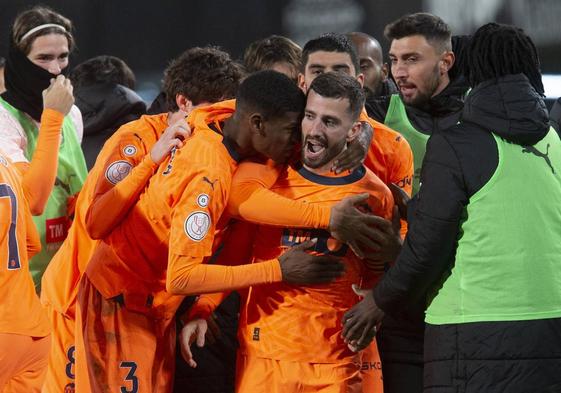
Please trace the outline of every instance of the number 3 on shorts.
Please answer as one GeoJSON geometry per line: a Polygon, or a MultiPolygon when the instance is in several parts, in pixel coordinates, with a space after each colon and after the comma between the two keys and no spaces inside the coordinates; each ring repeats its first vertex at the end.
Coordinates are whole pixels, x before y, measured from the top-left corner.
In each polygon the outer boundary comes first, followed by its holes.
{"type": "Polygon", "coordinates": [[[125,386],[120,387],[120,393],[138,393],[138,379],[135,375],[136,369],[137,371],[137,366],[136,362],[124,361],[120,363],[120,368],[128,368],[129,372],[125,378],[125,381],[129,381],[132,385],[130,390],[125,386]]]}

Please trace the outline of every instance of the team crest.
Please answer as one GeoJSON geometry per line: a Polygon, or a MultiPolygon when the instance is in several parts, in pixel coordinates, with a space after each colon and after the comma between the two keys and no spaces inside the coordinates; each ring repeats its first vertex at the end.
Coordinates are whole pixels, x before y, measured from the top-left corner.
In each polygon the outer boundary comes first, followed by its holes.
{"type": "Polygon", "coordinates": [[[134,156],[137,152],[137,148],[133,145],[128,145],[123,148],[123,153],[124,155],[129,157],[134,156]]]}
{"type": "Polygon", "coordinates": [[[208,195],[203,193],[204,194],[200,194],[197,198],[197,203],[200,207],[204,208],[208,206],[210,198],[208,195]]]}
{"type": "Polygon", "coordinates": [[[211,221],[210,216],[206,213],[201,211],[197,211],[190,214],[186,220],[184,226],[185,233],[194,241],[201,241],[206,235],[210,227],[211,221]]]}
{"type": "Polygon", "coordinates": [[[110,164],[105,173],[105,176],[108,181],[114,185],[121,181],[131,172],[132,166],[129,162],[123,160],[119,160],[114,162],[110,164]]]}

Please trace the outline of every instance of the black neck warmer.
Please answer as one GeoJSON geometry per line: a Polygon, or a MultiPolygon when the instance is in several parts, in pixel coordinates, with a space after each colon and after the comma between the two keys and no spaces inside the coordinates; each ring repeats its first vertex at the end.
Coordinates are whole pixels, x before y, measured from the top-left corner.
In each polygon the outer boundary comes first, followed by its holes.
{"type": "MultiPolygon", "coordinates": [[[[6,91],[2,95],[3,99],[19,110],[25,112],[38,122],[40,120],[43,109],[43,104],[42,91],[48,87],[52,78],[56,78],[56,75],[52,74],[46,70],[34,64],[11,42],[6,62],[5,69],[5,81],[6,91]]],[[[67,74],[64,69],[62,74],[67,74]]]]}

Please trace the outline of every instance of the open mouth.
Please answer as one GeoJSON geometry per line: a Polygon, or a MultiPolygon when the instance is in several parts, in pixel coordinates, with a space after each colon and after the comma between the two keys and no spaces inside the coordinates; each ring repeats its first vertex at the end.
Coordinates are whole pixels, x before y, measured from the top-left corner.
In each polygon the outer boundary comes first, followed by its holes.
{"type": "Polygon", "coordinates": [[[305,148],[306,158],[310,160],[313,160],[318,158],[323,154],[327,147],[326,143],[316,139],[309,139],[307,140],[306,141],[305,148]]]}
{"type": "Polygon", "coordinates": [[[413,95],[414,94],[416,90],[416,86],[411,84],[406,84],[408,85],[399,85],[400,91],[401,92],[403,96],[409,97],[413,95]]]}

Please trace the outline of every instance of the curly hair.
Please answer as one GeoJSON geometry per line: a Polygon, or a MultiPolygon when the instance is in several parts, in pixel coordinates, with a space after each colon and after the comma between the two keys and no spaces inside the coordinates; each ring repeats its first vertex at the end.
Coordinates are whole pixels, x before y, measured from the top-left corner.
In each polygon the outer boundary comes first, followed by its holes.
{"type": "Polygon", "coordinates": [[[196,47],[189,49],[173,60],[164,72],[163,88],[169,109],[173,111],[179,110],[176,103],[176,95],[181,94],[188,98],[195,105],[205,102],[216,102],[234,97],[236,91],[243,76],[243,72],[241,66],[233,61],[229,54],[212,45],[208,47],[196,47]]]}
{"type": "Polygon", "coordinates": [[[68,47],[71,52],[75,46],[75,42],[72,34],[73,26],[71,21],[67,18],[47,7],[43,6],[36,6],[17,15],[12,27],[12,39],[15,46],[27,56],[30,52],[32,44],[37,37],[54,33],[65,35],[68,41],[68,47]],[[64,32],[60,29],[56,27],[48,27],[35,32],[23,40],[22,37],[32,29],[43,24],[56,24],[62,26],[66,31],[64,32]]]}
{"type": "Polygon", "coordinates": [[[522,29],[515,26],[493,23],[489,23],[480,27],[473,36],[467,52],[467,59],[464,65],[464,72],[471,86],[474,86],[486,80],[493,79],[511,74],[524,74],[538,93],[544,95],[544,90],[540,70],[540,63],[537,50],[531,39],[522,29]]]}

